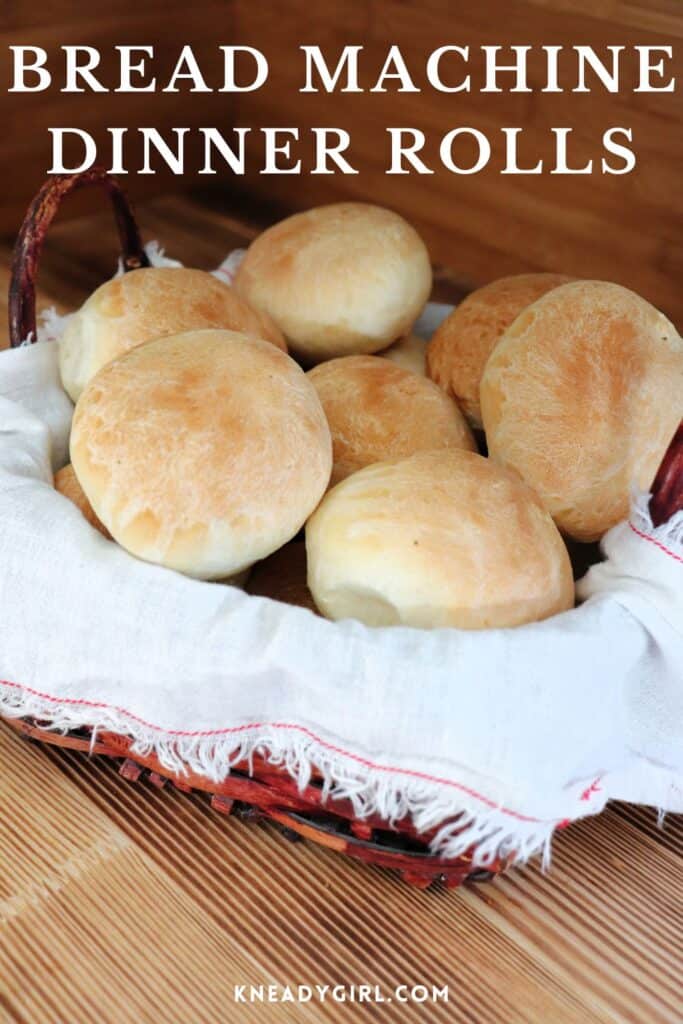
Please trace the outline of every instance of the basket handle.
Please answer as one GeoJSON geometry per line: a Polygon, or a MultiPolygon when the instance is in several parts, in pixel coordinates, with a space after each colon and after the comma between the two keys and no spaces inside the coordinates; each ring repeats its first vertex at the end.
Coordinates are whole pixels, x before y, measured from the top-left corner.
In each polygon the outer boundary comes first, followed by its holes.
{"type": "Polygon", "coordinates": [[[652,497],[650,503],[650,513],[654,525],[659,526],[671,519],[677,512],[683,511],[683,421],[681,421],[658,472],[652,487],[652,497]]]}
{"type": "Polygon", "coordinates": [[[9,292],[9,337],[11,347],[18,347],[25,339],[36,340],[35,287],[41,251],[48,230],[64,199],[73,192],[85,186],[99,185],[106,191],[112,203],[121,246],[121,258],[124,272],[149,266],[131,206],[119,182],[102,168],[96,167],[77,174],[53,176],[46,181],[31,203],[19,232],[13,254],[9,292]]]}

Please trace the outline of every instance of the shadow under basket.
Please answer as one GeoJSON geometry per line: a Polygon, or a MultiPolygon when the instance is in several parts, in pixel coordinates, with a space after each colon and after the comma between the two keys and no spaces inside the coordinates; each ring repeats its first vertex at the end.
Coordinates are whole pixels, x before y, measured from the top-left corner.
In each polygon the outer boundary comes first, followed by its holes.
{"type": "MultiPolygon", "coordinates": [[[[88,729],[79,729],[64,734],[48,730],[38,720],[24,719],[3,719],[8,726],[27,739],[89,754],[117,759],[121,776],[133,782],[144,780],[159,788],[168,784],[185,793],[204,792],[214,809],[223,814],[236,813],[246,819],[264,818],[277,823],[292,840],[307,839],[329,849],[376,866],[398,870],[406,881],[422,889],[437,881],[452,889],[465,881],[485,881],[505,869],[514,856],[493,861],[485,870],[473,867],[471,850],[451,860],[433,855],[428,848],[438,828],[418,834],[408,817],[390,824],[376,815],[358,820],[351,801],[324,795],[322,779],[315,773],[302,791],[286,770],[257,757],[235,764],[226,780],[218,783],[188,771],[179,777],[163,767],[154,755],[132,754],[132,738],[99,730],[94,740],[88,729]]],[[[56,176],[46,183],[31,204],[15,246],[9,297],[10,342],[13,348],[36,337],[35,288],[40,253],[47,230],[63,198],[76,189],[93,184],[101,186],[112,200],[121,243],[121,265],[124,272],[149,265],[130,206],[118,183],[101,169],[94,169],[79,175],[56,176]]],[[[650,511],[654,525],[665,523],[683,507],[683,427],[681,423],[653,484],[650,511]]]]}

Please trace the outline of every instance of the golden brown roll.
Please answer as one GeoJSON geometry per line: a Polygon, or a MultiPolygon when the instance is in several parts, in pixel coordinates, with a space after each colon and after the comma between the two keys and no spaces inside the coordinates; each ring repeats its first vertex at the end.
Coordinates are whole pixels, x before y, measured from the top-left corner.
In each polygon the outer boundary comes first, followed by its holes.
{"type": "Polygon", "coordinates": [[[536,495],[513,473],[476,454],[462,451],[433,451],[373,465],[344,480],[327,494],[307,524],[308,583],[319,610],[332,619],[356,618],[370,626],[405,625],[426,628],[451,626],[466,629],[514,626],[548,617],[572,607],[574,592],[571,565],[561,535],[536,495]]]}
{"type": "Polygon", "coordinates": [[[539,495],[561,529],[577,540],[591,542],[628,515],[630,486],[635,485],[648,491],[669,443],[683,415],[683,342],[672,325],[659,311],[631,291],[612,283],[580,281],[557,288],[526,309],[507,331],[487,363],[481,389],[483,419],[491,457],[516,469],[539,495]]]}
{"type": "Polygon", "coordinates": [[[84,387],[99,369],[125,352],[151,340],[192,330],[223,328],[259,337],[286,351],[286,344],[280,331],[269,317],[253,309],[233,289],[207,272],[188,268],[153,267],[136,270],[108,281],[95,291],[69,320],[59,344],[59,364],[63,386],[73,401],[77,401],[84,387]]]}
{"type": "Polygon", "coordinates": [[[54,479],[54,485],[56,490],[71,501],[80,511],[86,520],[107,539],[111,539],[111,535],[99,520],[82,489],[71,464],[69,464],[57,472],[54,479]]]}
{"type": "Polygon", "coordinates": [[[570,281],[570,277],[547,273],[535,273],[508,277],[497,280],[473,292],[446,318],[433,335],[427,350],[427,374],[446,392],[456,398],[468,419],[475,427],[481,427],[480,384],[486,362],[505,330],[525,308],[549,291],[570,281]]]}
{"type": "Polygon", "coordinates": [[[70,455],[76,474],[96,513],[119,544],[138,557],[204,579],[219,579],[239,572],[283,545],[297,533],[327,488],[332,460],[329,430],[316,391],[296,363],[274,345],[229,331],[207,330],[161,339],[135,348],[102,369],[84,390],[74,413],[70,455]]]}
{"type": "Polygon", "coordinates": [[[419,451],[450,448],[475,450],[475,441],[457,404],[429,380],[377,356],[348,356],[326,362],[309,371],[308,376],[317,391],[330,427],[333,443],[333,466],[331,484],[335,484],[365,466],[388,459],[407,456],[419,451]]]}
{"type": "Polygon", "coordinates": [[[254,566],[246,590],[252,595],[266,597],[296,606],[304,607],[318,614],[315,604],[307,584],[306,548],[304,541],[293,541],[254,566]]]}
{"type": "Polygon", "coordinates": [[[421,376],[427,376],[426,360],[427,344],[423,339],[414,334],[408,334],[380,354],[382,357],[388,359],[396,364],[421,376]]]}
{"type": "Polygon", "coordinates": [[[380,207],[359,203],[342,203],[320,207],[289,217],[265,231],[253,241],[236,275],[234,287],[253,307],[269,314],[283,331],[293,352],[309,364],[348,354],[378,352],[409,331],[430,294],[432,275],[427,249],[415,230],[400,215],[380,207]]]}

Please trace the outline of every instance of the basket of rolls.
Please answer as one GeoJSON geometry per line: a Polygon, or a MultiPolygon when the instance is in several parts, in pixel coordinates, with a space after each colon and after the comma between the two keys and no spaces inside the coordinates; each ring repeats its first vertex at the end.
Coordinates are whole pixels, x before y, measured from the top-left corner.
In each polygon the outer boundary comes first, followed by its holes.
{"type": "Polygon", "coordinates": [[[620,798],[683,811],[683,340],[664,314],[620,284],[539,272],[494,281],[452,308],[433,304],[430,255],[416,230],[394,211],[364,203],[339,203],[298,213],[270,227],[216,272],[185,267],[142,241],[128,202],[115,178],[94,170],[49,180],[30,207],[15,248],[9,304],[11,349],[0,354],[0,601],[0,715],[28,738],[118,759],[123,776],[206,792],[217,811],[264,816],[298,836],[367,862],[397,869],[416,886],[488,877],[539,852],[548,860],[552,833],[620,798]],[[44,237],[62,200],[83,185],[102,188],[113,204],[121,245],[120,269],[73,313],[36,320],[35,285],[44,237]]]}

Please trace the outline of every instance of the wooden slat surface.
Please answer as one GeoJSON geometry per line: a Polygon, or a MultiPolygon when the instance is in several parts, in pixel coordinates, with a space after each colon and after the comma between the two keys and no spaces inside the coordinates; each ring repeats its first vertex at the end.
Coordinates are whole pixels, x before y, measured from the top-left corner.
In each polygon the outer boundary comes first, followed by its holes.
{"type": "MultiPolygon", "coordinates": [[[[0,1021],[34,1024],[148,1022],[158,1024],[230,1021],[377,1021],[451,1024],[682,1024],[681,977],[683,962],[683,818],[671,816],[660,830],[652,810],[616,805],[598,818],[572,826],[555,840],[552,871],[544,876],[535,863],[494,881],[449,892],[412,890],[393,875],[302,843],[293,845],[273,827],[219,816],[200,797],[123,781],[112,764],[26,743],[0,724],[0,1021]],[[332,1003],[235,1004],[234,985],[363,984],[379,985],[388,997],[397,985],[449,986],[449,1003],[360,1005],[332,1003]]],[[[228,249],[251,238],[263,213],[216,211],[170,196],[140,210],[146,238],[156,237],[185,262],[211,268],[228,249]]],[[[106,215],[58,224],[50,238],[41,280],[43,298],[69,309],[112,271],[115,242],[106,215]]],[[[438,297],[454,296],[448,268],[439,273],[438,297]]]]}

